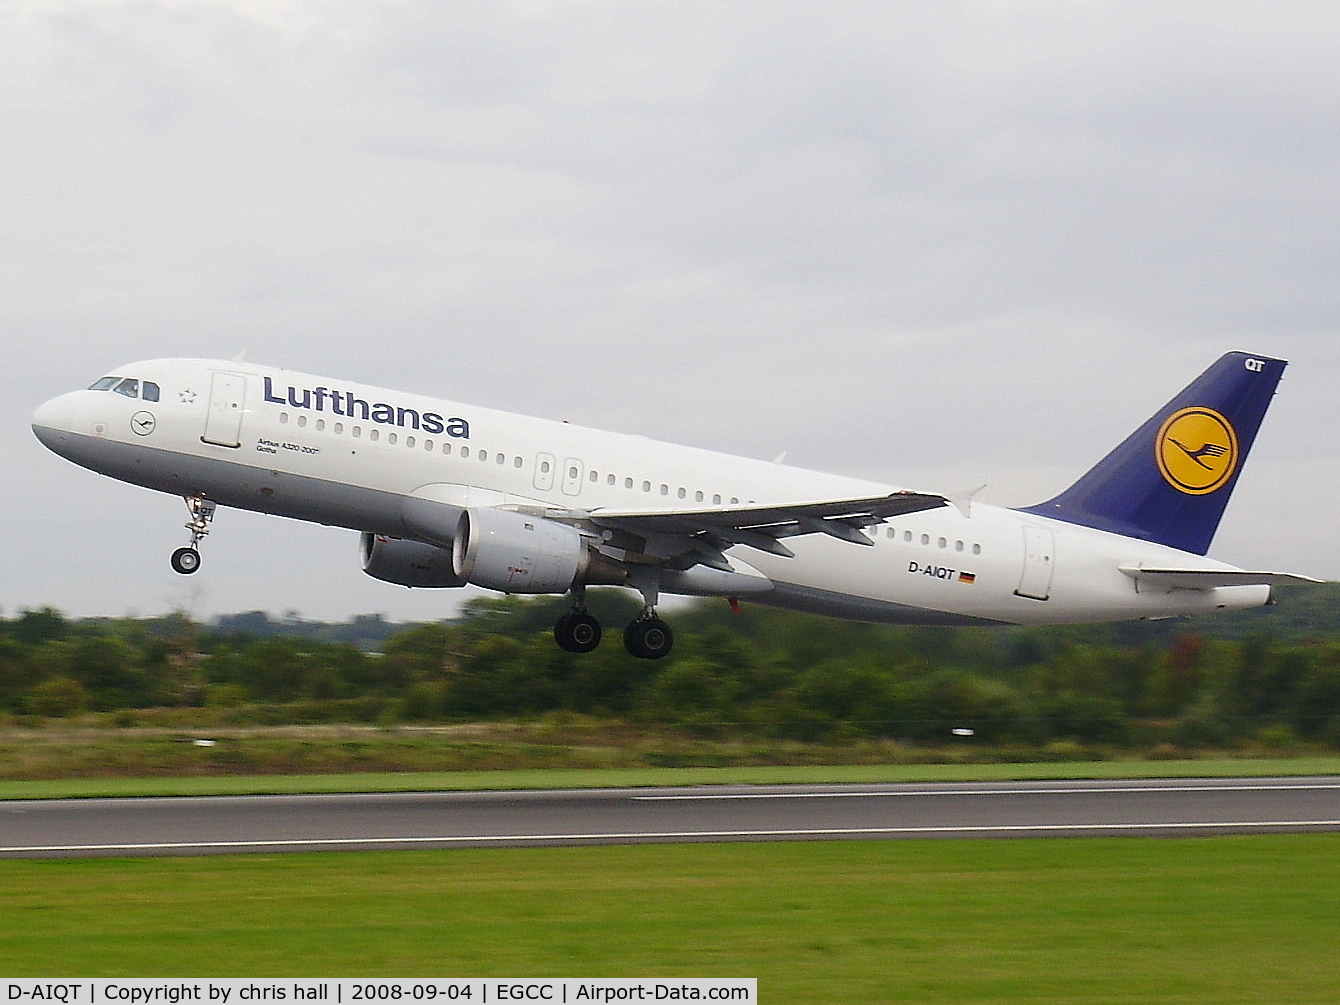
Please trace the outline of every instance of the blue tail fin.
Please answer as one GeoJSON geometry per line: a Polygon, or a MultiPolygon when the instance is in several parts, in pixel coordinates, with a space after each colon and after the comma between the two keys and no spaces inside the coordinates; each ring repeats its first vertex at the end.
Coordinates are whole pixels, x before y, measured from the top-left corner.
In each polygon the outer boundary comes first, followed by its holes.
{"type": "Polygon", "coordinates": [[[1222,357],[1075,483],[1050,501],[1026,508],[1026,512],[1163,544],[1198,555],[1206,553],[1287,362],[1233,351],[1222,357]]]}

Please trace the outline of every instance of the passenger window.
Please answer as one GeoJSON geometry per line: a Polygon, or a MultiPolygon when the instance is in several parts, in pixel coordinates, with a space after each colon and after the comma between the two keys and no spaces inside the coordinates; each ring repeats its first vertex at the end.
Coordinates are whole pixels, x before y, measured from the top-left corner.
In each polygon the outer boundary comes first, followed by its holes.
{"type": "Polygon", "coordinates": [[[387,438],[388,444],[392,445],[396,444],[398,440],[398,435],[394,432],[389,432],[387,438]]]}
{"type": "Polygon", "coordinates": [[[540,465],[540,469],[541,473],[546,474],[550,471],[550,463],[547,461],[542,461],[540,465]]]}
{"type": "Polygon", "coordinates": [[[981,548],[980,544],[975,543],[972,547],[972,553],[975,555],[981,555],[981,548]]]}
{"type": "Polygon", "coordinates": [[[335,422],[333,428],[333,430],[336,435],[341,435],[344,430],[343,424],[339,422],[335,422]]]}
{"type": "Polygon", "coordinates": [[[374,442],[379,440],[380,432],[376,427],[370,429],[369,434],[369,439],[374,442]]]}
{"type": "Polygon", "coordinates": [[[700,490],[695,492],[695,501],[700,502],[704,501],[704,493],[700,490]]]}
{"type": "Polygon", "coordinates": [[[663,483],[660,487],[660,494],[664,496],[668,495],[669,490],[667,485],[663,483]]]}
{"type": "Polygon", "coordinates": [[[450,455],[452,452],[452,444],[448,441],[444,441],[442,444],[442,451],[444,455],[450,455]]]}
{"type": "Polygon", "coordinates": [[[430,439],[425,439],[423,444],[425,451],[430,452],[434,449],[434,442],[430,439]]]}
{"type": "Polygon", "coordinates": [[[892,528],[888,528],[886,532],[887,539],[894,539],[896,536],[896,531],[892,528]]]}
{"type": "Polygon", "coordinates": [[[416,440],[414,436],[410,435],[406,437],[405,443],[408,448],[414,448],[416,440]]]}
{"type": "Polygon", "coordinates": [[[913,538],[913,535],[911,531],[905,531],[903,537],[904,542],[911,542],[913,538]]]}
{"type": "Polygon", "coordinates": [[[92,384],[89,389],[92,390],[103,391],[112,389],[122,378],[114,376],[108,376],[99,379],[92,384]]]}
{"type": "Polygon", "coordinates": [[[632,489],[634,484],[633,478],[629,477],[625,478],[624,485],[625,489],[632,489]]]}
{"type": "Polygon", "coordinates": [[[496,455],[496,462],[498,465],[502,465],[505,463],[506,459],[505,455],[501,453],[496,455]]]}
{"type": "Polygon", "coordinates": [[[739,501],[737,497],[731,497],[730,502],[731,505],[737,505],[739,501]]]}
{"type": "Polygon", "coordinates": [[[642,484],[642,490],[645,492],[651,492],[651,482],[644,480],[642,484]]]}
{"type": "Polygon", "coordinates": [[[156,383],[145,381],[142,387],[142,398],[147,401],[156,402],[160,401],[160,388],[156,383]]]}
{"type": "Polygon", "coordinates": [[[352,436],[355,438],[361,438],[361,426],[353,426],[352,429],[352,436]]]}
{"type": "Polygon", "coordinates": [[[514,467],[519,469],[523,467],[523,457],[517,456],[514,460],[514,467]]]}
{"type": "Polygon", "coordinates": [[[289,416],[287,412],[281,412],[279,418],[280,424],[287,424],[289,420],[289,416]]]}
{"type": "Polygon", "coordinates": [[[680,487],[677,492],[677,496],[680,500],[686,498],[686,488],[680,487]]]}
{"type": "Polygon", "coordinates": [[[616,482],[616,476],[610,473],[607,477],[607,485],[614,486],[616,482]]]}
{"type": "Polygon", "coordinates": [[[964,549],[964,543],[961,539],[955,542],[955,550],[958,552],[962,552],[964,549]]]}
{"type": "Polygon", "coordinates": [[[324,419],[318,418],[315,423],[315,428],[319,431],[323,431],[325,427],[325,423],[324,419]]]}
{"type": "Polygon", "coordinates": [[[478,456],[481,462],[486,462],[488,455],[486,450],[481,450],[478,452],[478,456]]]}
{"type": "Polygon", "coordinates": [[[301,428],[305,428],[307,424],[307,416],[303,415],[300,415],[297,420],[297,425],[301,428]]]}
{"type": "Polygon", "coordinates": [[[470,455],[470,450],[468,446],[462,446],[460,453],[461,458],[468,458],[470,455]]]}
{"type": "Polygon", "coordinates": [[[579,472],[578,468],[574,466],[569,468],[568,477],[571,480],[576,480],[579,476],[579,472]]]}
{"type": "Polygon", "coordinates": [[[589,481],[593,483],[597,482],[599,478],[598,472],[596,470],[592,470],[589,474],[589,481]]]}
{"type": "Polygon", "coordinates": [[[920,543],[924,546],[929,545],[930,541],[930,538],[928,534],[922,534],[920,538],[920,543]]]}
{"type": "Polygon", "coordinates": [[[940,549],[944,549],[947,545],[947,539],[941,536],[938,540],[937,545],[940,549]]]}
{"type": "Polygon", "coordinates": [[[721,497],[720,494],[714,494],[712,498],[713,505],[720,505],[721,501],[721,497]]]}
{"type": "Polygon", "coordinates": [[[118,393],[131,398],[138,398],[139,394],[139,383],[137,379],[128,378],[121,381],[114,389],[118,393]]]}

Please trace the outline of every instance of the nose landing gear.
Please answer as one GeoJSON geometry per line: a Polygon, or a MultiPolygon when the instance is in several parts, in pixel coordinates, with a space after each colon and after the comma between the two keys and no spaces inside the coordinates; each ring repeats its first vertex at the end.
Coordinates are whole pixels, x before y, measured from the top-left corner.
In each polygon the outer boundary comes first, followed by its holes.
{"type": "Polygon", "coordinates": [[[193,547],[183,547],[175,550],[170,557],[170,563],[173,570],[178,573],[184,575],[191,574],[198,570],[201,562],[199,552],[193,547]]]}
{"type": "Polygon", "coordinates": [[[192,519],[184,526],[191,532],[191,538],[188,546],[176,549],[171,555],[170,564],[173,570],[179,574],[188,575],[197,571],[202,563],[197,545],[209,532],[210,526],[216,510],[216,504],[200,495],[186,496],[185,501],[192,519]]]}

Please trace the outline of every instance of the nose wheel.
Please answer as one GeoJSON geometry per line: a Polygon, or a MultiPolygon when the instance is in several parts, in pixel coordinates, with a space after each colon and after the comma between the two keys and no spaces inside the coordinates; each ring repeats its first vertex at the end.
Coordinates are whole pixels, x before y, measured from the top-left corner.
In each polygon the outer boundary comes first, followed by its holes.
{"type": "Polygon", "coordinates": [[[185,526],[191,533],[190,543],[185,547],[176,549],[171,555],[170,564],[174,571],[183,575],[194,574],[202,564],[198,548],[199,543],[209,532],[210,526],[216,510],[216,504],[200,495],[184,497],[191,519],[185,526]]]}

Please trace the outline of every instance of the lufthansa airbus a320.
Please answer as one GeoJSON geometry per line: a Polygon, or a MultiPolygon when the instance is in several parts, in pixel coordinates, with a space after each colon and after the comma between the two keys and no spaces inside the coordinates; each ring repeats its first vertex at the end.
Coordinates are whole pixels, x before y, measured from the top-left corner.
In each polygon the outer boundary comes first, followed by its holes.
{"type": "Polygon", "coordinates": [[[1274,584],[1314,580],[1288,574],[1246,571],[1205,556],[1286,363],[1236,351],[1222,357],[1069,488],[1046,502],[1018,510],[801,469],[257,365],[207,360],[165,359],[134,363],[39,406],[32,419],[34,433],[53,452],[100,474],[186,499],[190,541],[171,556],[173,569],[190,575],[200,568],[199,546],[220,504],[361,531],[362,569],[374,578],[409,587],[482,587],[507,593],[568,594],[573,604],[554,629],[563,650],[587,653],[600,643],[601,626],[584,608],[587,585],[618,585],[638,591],[646,606],[623,634],[634,656],[656,660],[671,651],[673,633],[655,611],[660,595],[722,596],[862,621],[920,625],[1028,625],[1163,617],[1264,605],[1274,584]]]}

